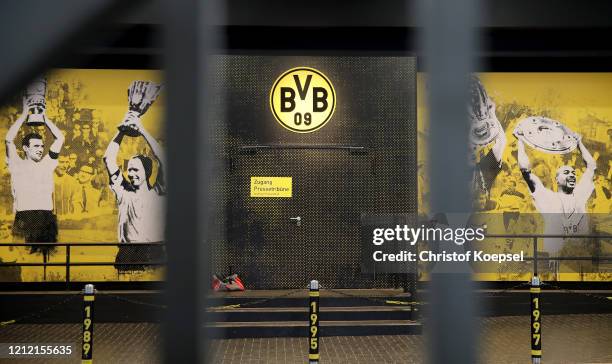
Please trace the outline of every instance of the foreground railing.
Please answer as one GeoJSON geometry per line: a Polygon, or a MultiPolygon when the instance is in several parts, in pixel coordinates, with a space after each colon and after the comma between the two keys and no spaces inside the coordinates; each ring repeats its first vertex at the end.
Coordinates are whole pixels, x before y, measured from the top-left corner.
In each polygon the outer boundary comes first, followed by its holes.
{"type": "Polygon", "coordinates": [[[36,247],[65,247],[65,260],[62,262],[47,262],[48,257],[47,254],[42,254],[43,262],[4,262],[0,263],[0,268],[7,267],[31,267],[42,266],[45,271],[47,267],[65,266],[65,282],[67,285],[71,282],[70,267],[85,266],[123,266],[127,267],[134,266],[166,266],[166,261],[118,262],[113,261],[111,262],[106,261],[100,262],[73,262],[71,258],[72,247],[115,247],[128,246],[130,247],[165,246],[165,243],[157,242],[135,243],[119,243],[99,242],[85,243],[87,242],[71,243],[45,243],[1,243],[0,247],[23,247],[27,248],[36,247]]]}
{"type": "Polygon", "coordinates": [[[548,257],[540,257],[538,249],[538,239],[551,238],[583,239],[597,239],[599,240],[612,239],[612,235],[598,235],[594,234],[582,235],[569,235],[547,234],[491,234],[484,237],[487,238],[494,238],[533,239],[533,257],[524,257],[525,260],[533,261],[533,275],[538,276],[538,261],[590,261],[594,262],[605,261],[612,261],[612,256],[597,256],[593,255],[589,256],[570,256],[548,257]]]}
{"type": "MultiPolygon", "coordinates": [[[[65,247],[65,260],[62,262],[47,262],[47,254],[43,254],[43,262],[4,262],[0,263],[0,268],[5,267],[31,267],[42,266],[46,271],[46,267],[65,266],[65,281],[67,285],[71,282],[70,268],[81,266],[123,266],[127,267],[134,266],[148,266],[153,267],[166,265],[166,261],[147,261],[125,262],[106,261],[94,262],[73,262],[71,255],[73,247],[119,247],[124,246],[135,247],[158,246],[165,247],[165,243],[157,242],[137,243],[80,242],[76,243],[0,243],[0,247],[65,247]]],[[[543,261],[590,261],[595,262],[608,261],[612,261],[612,256],[576,256],[542,257],[537,248],[538,239],[551,238],[592,239],[604,240],[608,239],[612,239],[612,235],[598,235],[594,234],[586,235],[561,235],[539,234],[488,234],[485,238],[502,238],[525,239],[532,239],[533,243],[533,256],[523,258],[526,260],[533,261],[533,275],[538,275],[538,262],[543,261]]]]}

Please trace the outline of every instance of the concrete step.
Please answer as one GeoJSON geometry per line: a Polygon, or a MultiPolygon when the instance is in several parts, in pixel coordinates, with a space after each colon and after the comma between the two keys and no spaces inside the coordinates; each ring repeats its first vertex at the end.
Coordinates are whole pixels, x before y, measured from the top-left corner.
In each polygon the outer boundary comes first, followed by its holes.
{"type": "MultiPolygon", "coordinates": [[[[302,321],[260,321],[238,322],[218,322],[210,323],[205,326],[206,334],[214,338],[234,338],[289,337],[308,337],[308,322],[304,320],[302,321]]],[[[319,328],[320,336],[355,336],[378,335],[417,335],[422,333],[422,325],[418,322],[410,320],[364,320],[326,321],[321,320],[319,328]]]]}
{"type": "MultiPolygon", "coordinates": [[[[238,322],[261,321],[307,321],[308,317],[308,307],[258,307],[256,308],[212,308],[208,309],[208,320],[212,322],[238,322]]],[[[414,318],[412,308],[408,306],[367,306],[345,307],[328,307],[322,306],[320,310],[320,319],[323,321],[342,321],[365,320],[409,320],[414,318]]]]}

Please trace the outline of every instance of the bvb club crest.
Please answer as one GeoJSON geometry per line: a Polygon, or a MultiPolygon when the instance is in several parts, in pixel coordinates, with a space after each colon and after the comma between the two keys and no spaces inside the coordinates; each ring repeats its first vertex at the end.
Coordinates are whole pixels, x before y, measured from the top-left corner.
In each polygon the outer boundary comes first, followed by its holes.
{"type": "Polygon", "coordinates": [[[336,94],[331,82],[323,73],[315,69],[306,67],[299,67],[288,70],[278,78],[271,89],[270,98],[271,110],[275,118],[284,128],[297,133],[306,133],[313,132],[323,127],[332,117],[336,104],[336,94]]]}

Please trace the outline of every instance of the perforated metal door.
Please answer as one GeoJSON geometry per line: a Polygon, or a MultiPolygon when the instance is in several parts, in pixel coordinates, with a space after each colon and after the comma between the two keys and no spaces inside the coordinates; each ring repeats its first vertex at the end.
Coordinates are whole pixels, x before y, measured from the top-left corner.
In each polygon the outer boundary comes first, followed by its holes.
{"type": "Polygon", "coordinates": [[[346,150],[318,148],[305,149],[279,148],[238,154],[233,161],[233,180],[236,193],[233,203],[233,236],[236,248],[243,249],[241,269],[247,281],[260,288],[273,288],[305,286],[310,279],[318,279],[331,287],[346,286],[356,286],[354,281],[359,275],[359,234],[360,214],[369,203],[368,190],[369,175],[373,171],[368,153],[357,153],[346,150]],[[275,176],[292,177],[292,198],[250,197],[250,180],[252,176],[275,176]],[[300,220],[299,227],[296,221],[297,216],[300,220]]]}

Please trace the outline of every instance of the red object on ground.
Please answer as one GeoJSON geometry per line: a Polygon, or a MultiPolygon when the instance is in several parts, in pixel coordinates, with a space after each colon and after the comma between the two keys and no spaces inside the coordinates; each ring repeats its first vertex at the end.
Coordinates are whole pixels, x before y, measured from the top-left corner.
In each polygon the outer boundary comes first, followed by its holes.
{"type": "Polygon", "coordinates": [[[244,291],[245,289],[244,284],[237,274],[233,274],[228,276],[221,280],[215,275],[213,275],[212,286],[213,291],[244,291]]]}

